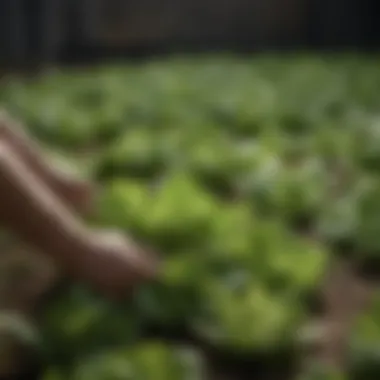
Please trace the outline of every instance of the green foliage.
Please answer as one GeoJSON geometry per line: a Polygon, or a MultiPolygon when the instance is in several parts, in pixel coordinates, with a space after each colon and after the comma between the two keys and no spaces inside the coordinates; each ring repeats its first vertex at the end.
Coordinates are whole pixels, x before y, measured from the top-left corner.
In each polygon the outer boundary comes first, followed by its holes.
{"type": "Polygon", "coordinates": [[[299,376],[297,380],[346,380],[347,376],[341,371],[337,369],[331,368],[327,368],[321,365],[314,365],[306,371],[301,375],[299,376]]]}
{"type": "Polygon", "coordinates": [[[380,374],[379,356],[380,344],[380,327],[379,323],[380,315],[380,308],[379,295],[376,294],[368,311],[365,312],[357,319],[350,337],[350,348],[351,366],[350,371],[354,379],[359,379],[363,378],[372,379],[376,379],[380,374]]]}
{"type": "Polygon", "coordinates": [[[61,296],[56,298],[45,314],[42,323],[41,333],[44,345],[44,349],[48,360],[61,365],[71,365],[80,355],[86,355],[104,346],[133,343],[139,335],[140,324],[133,313],[128,313],[126,309],[110,304],[104,300],[96,298],[83,289],[77,286],[71,288],[61,296]]]}
{"type": "MultiPolygon", "coordinates": [[[[164,380],[168,379],[179,380],[198,380],[202,378],[203,374],[203,366],[200,358],[194,351],[188,348],[167,346],[161,343],[154,342],[142,343],[133,348],[104,351],[77,362],[70,376],[74,380],[101,380],[105,379],[116,380],[157,380],[164,380]]],[[[49,379],[49,374],[47,374],[47,379],[49,379]]]]}
{"type": "MultiPolygon", "coordinates": [[[[136,66],[113,66],[53,74],[29,83],[11,82],[1,89],[3,104],[25,121],[26,125],[54,151],[70,155],[69,163],[83,175],[100,182],[102,186],[97,215],[90,223],[116,227],[128,232],[160,251],[163,257],[163,275],[157,282],[143,287],[133,300],[116,307],[74,286],[47,308],[41,332],[50,369],[43,379],[56,380],[69,377],[75,379],[201,379],[199,372],[184,372],[179,352],[161,344],[141,345],[141,338],[152,325],[169,334],[178,328],[189,330],[197,338],[221,350],[240,352],[267,352],[281,347],[290,349],[298,344],[298,332],[310,315],[305,299],[316,294],[329,264],[333,245],[343,242],[354,248],[355,259],[361,263],[379,263],[379,162],[378,89],[380,70],[376,60],[299,58],[220,58],[175,59],[136,66]],[[302,235],[293,227],[302,227],[308,235],[302,235]],[[318,241],[307,236],[318,235],[318,241]]],[[[372,322],[371,336],[377,345],[376,323],[372,322]]],[[[331,378],[318,371],[309,378],[331,378]]],[[[330,377],[340,379],[340,373],[330,377]]]]}

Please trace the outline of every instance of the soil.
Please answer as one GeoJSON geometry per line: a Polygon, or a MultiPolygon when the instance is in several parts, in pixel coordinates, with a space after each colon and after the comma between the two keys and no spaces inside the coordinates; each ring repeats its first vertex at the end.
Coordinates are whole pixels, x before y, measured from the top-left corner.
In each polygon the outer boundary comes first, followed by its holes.
{"type": "Polygon", "coordinates": [[[358,315],[359,315],[368,307],[372,297],[376,288],[376,284],[374,280],[362,275],[352,263],[341,259],[333,265],[325,280],[322,290],[323,309],[321,314],[315,319],[314,323],[321,332],[319,341],[312,351],[306,356],[303,365],[305,370],[310,362],[315,363],[321,363],[327,367],[344,371],[346,367],[346,357],[349,341],[349,337],[352,325],[358,315]]]}

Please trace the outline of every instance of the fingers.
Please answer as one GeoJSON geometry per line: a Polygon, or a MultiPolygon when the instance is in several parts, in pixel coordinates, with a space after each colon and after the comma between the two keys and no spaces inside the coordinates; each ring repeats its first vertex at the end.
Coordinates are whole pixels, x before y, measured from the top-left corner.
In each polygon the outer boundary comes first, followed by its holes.
{"type": "Polygon", "coordinates": [[[95,233],[95,239],[98,239],[98,243],[105,248],[108,255],[114,255],[127,264],[131,272],[135,272],[141,277],[154,277],[157,271],[158,261],[154,254],[152,252],[121,232],[116,230],[102,230],[102,231],[95,233]]]}
{"type": "Polygon", "coordinates": [[[128,294],[133,293],[134,289],[144,282],[152,280],[157,276],[158,270],[158,261],[154,255],[128,238],[116,231],[100,231],[96,233],[93,232],[92,244],[93,248],[93,252],[88,256],[85,264],[82,270],[87,272],[85,275],[90,283],[97,287],[100,291],[108,296],[122,297],[128,294]]]}
{"type": "Polygon", "coordinates": [[[123,237],[125,244],[124,246],[125,252],[137,275],[143,280],[148,280],[156,277],[158,270],[158,260],[157,256],[152,251],[147,248],[143,247],[127,237],[123,237]]]}

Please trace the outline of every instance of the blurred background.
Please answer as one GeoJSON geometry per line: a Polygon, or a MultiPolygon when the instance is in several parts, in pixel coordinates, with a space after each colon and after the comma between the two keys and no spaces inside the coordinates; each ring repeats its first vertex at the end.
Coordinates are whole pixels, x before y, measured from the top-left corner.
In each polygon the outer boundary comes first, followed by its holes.
{"type": "Polygon", "coordinates": [[[271,49],[336,49],[340,48],[375,49],[380,41],[380,27],[376,19],[379,6],[375,0],[266,0],[224,0],[166,1],[140,0],[22,0],[4,1],[0,3],[1,27],[1,41],[0,45],[1,59],[4,65],[21,65],[33,62],[51,63],[61,61],[76,61],[101,58],[106,54],[135,56],[172,51],[230,49],[248,52],[271,49]]]}
{"type": "Polygon", "coordinates": [[[83,285],[61,277],[59,269],[33,248],[2,232],[0,263],[0,379],[51,380],[372,380],[380,379],[380,121],[379,2],[374,0],[43,0],[0,0],[0,103],[40,143],[49,160],[95,183],[102,188],[88,224],[119,229],[159,251],[163,260],[161,278],[136,290],[133,297],[115,305],[83,285]]]}

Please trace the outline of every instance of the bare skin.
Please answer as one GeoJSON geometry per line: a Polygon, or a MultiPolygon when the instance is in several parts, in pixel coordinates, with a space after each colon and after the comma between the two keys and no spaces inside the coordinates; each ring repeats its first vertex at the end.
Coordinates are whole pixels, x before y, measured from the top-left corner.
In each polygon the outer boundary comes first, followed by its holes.
{"type": "Polygon", "coordinates": [[[88,211],[88,201],[91,196],[91,186],[71,179],[51,167],[40,151],[37,144],[16,124],[7,116],[0,121],[0,219],[5,227],[25,241],[53,258],[56,263],[70,275],[94,287],[107,296],[114,297],[122,295],[135,285],[154,276],[156,269],[153,260],[134,243],[118,232],[94,231],[86,227],[71,209],[70,205],[80,211],[88,211]]]}
{"type": "Polygon", "coordinates": [[[52,189],[60,198],[66,202],[68,206],[73,208],[80,213],[85,213],[89,211],[93,195],[93,185],[78,179],[71,178],[54,167],[50,163],[43,153],[37,142],[28,134],[21,124],[14,120],[4,111],[0,111],[0,141],[11,150],[27,165],[29,169],[52,189]]]}

